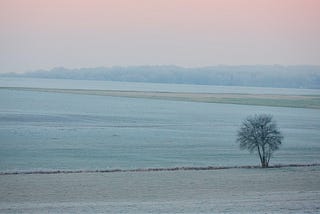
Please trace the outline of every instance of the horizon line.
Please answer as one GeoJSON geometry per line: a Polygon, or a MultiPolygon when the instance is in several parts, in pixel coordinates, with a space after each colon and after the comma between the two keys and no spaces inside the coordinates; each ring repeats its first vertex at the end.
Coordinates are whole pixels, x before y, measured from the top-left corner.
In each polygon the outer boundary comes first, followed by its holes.
{"type": "Polygon", "coordinates": [[[16,71],[0,72],[0,76],[2,74],[7,74],[11,73],[18,74],[22,74],[40,71],[50,71],[56,69],[66,69],[70,70],[85,69],[107,68],[128,68],[149,67],[174,67],[186,69],[208,68],[215,67],[242,67],[248,66],[246,67],[261,66],[272,66],[277,67],[275,66],[284,67],[294,67],[305,66],[316,67],[320,67],[320,64],[280,64],[277,63],[273,64],[214,64],[210,65],[194,66],[187,66],[175,64],[148,64],[126,65],[108,65],[90,66],[78,67],[60,66],[56,66],[49,68],[39,68],[30,70],[20,71],[16,71]]]}

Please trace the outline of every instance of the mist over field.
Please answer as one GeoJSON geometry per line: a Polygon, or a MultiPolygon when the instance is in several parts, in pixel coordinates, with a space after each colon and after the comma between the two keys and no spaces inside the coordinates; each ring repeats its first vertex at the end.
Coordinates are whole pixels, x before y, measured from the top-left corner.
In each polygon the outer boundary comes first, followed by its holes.
{"type": "Polygon", "coordinates": [[[233,86],[277,87],[286,88],[305,88],[316,89],[320,88],[320,66],[304,65],[294,65],[290,66],[274,65],[252,65],[232,66],[222,65],[206,67],[198,67],[188,68],[170,65],[150,66],[108,67],[80,68],[72,69],[61,67],[54,68],[50,70],[39,70],[20,74],[12,73],[3,74],[0,76],[11,77],[21,77],[44,78],[67,79],[94,80],[122,81],[131,82],[173,83],[184,84],[216,85],[233,86]]]}

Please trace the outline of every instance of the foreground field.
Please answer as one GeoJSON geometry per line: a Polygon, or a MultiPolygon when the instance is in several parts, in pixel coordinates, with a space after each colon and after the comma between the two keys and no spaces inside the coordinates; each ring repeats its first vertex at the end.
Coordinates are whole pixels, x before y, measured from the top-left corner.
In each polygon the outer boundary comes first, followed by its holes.
{"type": "Polygon", "coordinates": [[[168,100],[191,101],[196,102],[219,103],[250,105],[268,106],[285,107],[310,108],[316,109],[320,109],[320,95],[288,95],[260,94],[252,94],[230,93],[190,93],[168,92],[160,92],[138,91],[103,90],[74,89],[29,88],[27,87],[0,87],[0,89],[13,90],[36,91],[41,92],[65,93],[91,95],[124,97],[135,98],[160,99],[168,100]]]}
{"type": "Polygon", "coordinates": [[[110,212],[115,213],[175,213],[179,212],[202,213],[320,213],[320,167],[299,167],[295,168],[253,169],[232,169],[205,171],[122,172],[110,173],[90,173],[70,174],[0,175],[1,184],[0,193],[0,213],[45,213],[49,212],[70,213],[110,212]]]}

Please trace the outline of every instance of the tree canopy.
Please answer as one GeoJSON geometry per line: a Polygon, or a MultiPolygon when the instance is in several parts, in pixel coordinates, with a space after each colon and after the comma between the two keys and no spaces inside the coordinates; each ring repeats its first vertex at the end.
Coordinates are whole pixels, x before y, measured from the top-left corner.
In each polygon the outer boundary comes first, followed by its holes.
{"type": "Polygon", "coordinates": [[[247,117],[243,122],[238,132],[237,142],[240,143],[240,149],[245,150],[245,149],[253,153],[257,153],[260,159],[261,165],[264,168],[269,166],[269,162],[271,158],[274,151],[278,150],[282,142],[283,137],[277,126],[276,122],[273,119],[273,115],[261,114],[247,117]]]}

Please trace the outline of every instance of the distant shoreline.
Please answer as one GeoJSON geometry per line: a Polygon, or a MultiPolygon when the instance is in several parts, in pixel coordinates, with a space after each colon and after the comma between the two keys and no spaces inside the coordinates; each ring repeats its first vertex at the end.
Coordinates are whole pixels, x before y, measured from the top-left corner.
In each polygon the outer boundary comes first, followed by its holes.
{"type": "Polygon", "coordinates": [[[200,93],[178,92],[135,91],[115,90],[104,90],[82,89],[69,89],[47,88],[18,87],[0,87],[0,90],[8,90],[31,91],[37,92],[60,93],[105,96],[122,97],[133,98],[156,99],[178,101],[196,102],[213,103],[235,104],[244,105],[269,106],[276,107],[308,108],[313,109],[320,109],[320,95],[295,95],[273,94],[256,94],[234,93],[200,93]]]}
{"type": "MultiPolygon", "coordinates": [[[[124,172],[149,172],[172,171],[203,171],[212,170],[235,169],[260,169],[261,167],[262,166],[254,165],[248,165],[246,166],[218,166],[196,167],[183,167],[161,168],[149,168],[127,169],[117,169],[95,170],[55,170],[49,171],[51,170],[43,171],[26,171],[4,172],[0,172],[0,176],[3,175],[20,175],[43,174],[71,174],[94,173],[117,173],[124,172]]],[[[272,165],[268,167],[270,168],[277,168],[300,167],[309,167],[320,166],[320,163],[316,163],[312,164],[284,164],[272,165]]]]}

